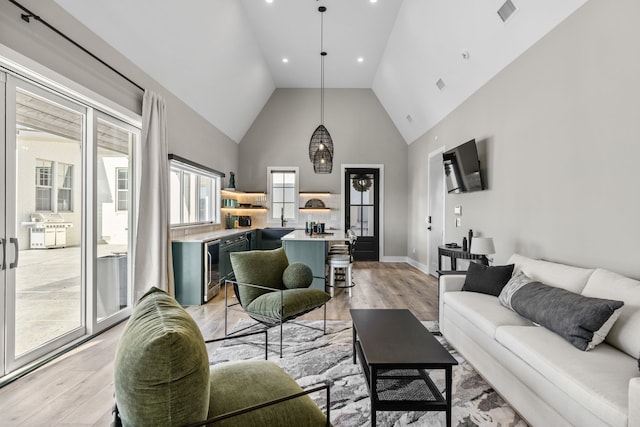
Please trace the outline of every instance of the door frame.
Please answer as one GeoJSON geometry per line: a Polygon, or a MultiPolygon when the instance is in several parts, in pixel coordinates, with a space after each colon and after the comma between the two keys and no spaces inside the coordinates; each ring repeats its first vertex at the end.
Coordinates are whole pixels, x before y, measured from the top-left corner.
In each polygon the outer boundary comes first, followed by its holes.
{"type": "Polygon", "coordinates": [[[346,169],[355,168],[370,168],[379,170],[379,210],[378,214],[379,224],[379,234],[378,238],[379,252],[379,261],[385,261],[384,230],[385,229],[384,214],[385,207],[384,200],[384,164],[341,164],[341,215],[340,222],[342,229],[346,231],[345,216],[345,202],[346,196],[344,191],[345,185],[345,175],[346,169]]]}
{"type": "MultiPolygon", "coordinates": [[[[432,212],[430,204],[431,197],[431,193],[433,189],[430,179],[431,171],[431,162],[433,158],[439,155],[440,157],[445,152],[446,148],[444,145],[428,153],[427,164],[427,196],[426,200],[427,210],[426,209],[427,215],[426,221],[428,224],[428,218],[432,212]]],[[[443,245],[446,240],[445,215],[446,213],[446,184],[443,175],[442,186],[442,235],[443,245]]],[[[431,254],[431,246],[432,234],[427,229],[427,273],[436,276],[437,272],[431,272],[431,258],[433,254],[431,254]]],[[[435,254],[436,257],[439,255],[435,254]]]]}
{"type": "MultiPolygon", "coordinates": [[[[0,70],[0,164],[4,170],[0,175],[0,239],[7,239],[6,228],[6,220],[5,216],[6,208],[5,190],[6,186],[6,144],[5,142],[8,136],[5,126],[5,122],[6,110],[5,106],[6,100],[6,89],[7,75],[4,71],[0,70]]],[[[0,265],[0,378],[6,374],[5,354],[6,350],[5,345],[6,303],[6,280],[5,265],[0,265]]],[[[0,248],[2,252],[0,262],[7,261],[6,251],[9,243],[5,240],[4,246],[0,248]]]]}

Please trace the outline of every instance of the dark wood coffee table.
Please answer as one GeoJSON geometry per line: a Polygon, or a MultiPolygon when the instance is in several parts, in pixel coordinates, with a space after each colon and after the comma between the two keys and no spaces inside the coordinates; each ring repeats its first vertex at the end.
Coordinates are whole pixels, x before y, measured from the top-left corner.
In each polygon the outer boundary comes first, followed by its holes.
{"type": "Polygon", "coordinates": [[[371,425],[376,426],[376,411],[446,411],[446,426],[451,427],[452,367],[458,363],[451,355],[408,309],[350,309],[353,322],[353,363],[356,364],[356,352],[360,360],[369,389],[371,404],[371,425]],[[437,388],[426,369],[445,369],[445,397],[437,388]]]}

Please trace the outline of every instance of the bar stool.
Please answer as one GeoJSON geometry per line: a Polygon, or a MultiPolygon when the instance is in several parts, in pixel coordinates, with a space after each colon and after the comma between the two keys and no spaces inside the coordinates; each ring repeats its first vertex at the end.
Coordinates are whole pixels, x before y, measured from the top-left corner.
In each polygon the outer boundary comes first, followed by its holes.
{"type": "Polygon", "coordinates": [[[331,297],[334,297],[334,288],[347,288],[350,298],[352,295],[352,288],[354,285],[352,281],[352,263],[349,255],[333,255],[329,257],[329,267],[330,271],[329,276],[329,285],[331,297]],[[344,286],[336,285],[336,269],[345,269],[344,278],[344,286]]]}
{"type": "Polygon", "coordinates": [[[352,289],[355,285],[352,279],[352,274],[353,254],[355,243],[357,237],[352,230],[348,230],[347,235],[350,244],[339,243],[331,245],[329,251],[328,261],[329,271],[329,282],[327,286],[330,288],[330,294],[333,298],[335,288],[343,288],[348,289],[349,297],[352,297],[352,289]],[[335,281],[344,280],[344,285],[337,285],[335,281]]]}

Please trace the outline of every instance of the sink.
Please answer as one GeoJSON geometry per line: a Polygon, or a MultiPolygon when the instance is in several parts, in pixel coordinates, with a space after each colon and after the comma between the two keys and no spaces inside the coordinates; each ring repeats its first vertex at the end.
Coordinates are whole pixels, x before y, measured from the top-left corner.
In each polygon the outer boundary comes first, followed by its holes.
{"type": "Polygon", "coordinates": [[[284,236],[295,230],[295,228],[283,228],[269,227],[261,230],[262,240],[280,240],[284,236]]]}

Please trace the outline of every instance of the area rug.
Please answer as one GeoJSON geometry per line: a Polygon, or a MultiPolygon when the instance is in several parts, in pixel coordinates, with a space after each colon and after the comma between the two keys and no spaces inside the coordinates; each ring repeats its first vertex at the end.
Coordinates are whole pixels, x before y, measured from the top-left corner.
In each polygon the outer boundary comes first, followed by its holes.
{"type": "MultiPolygon", "coordinates": [[[[284,324],[284,344],[283,357],[279,358],[279,327],[269,329],[269,359],[283,368],[305,389],[327,381],[331,384],[331,406],[330,416],[332,424],[337,427],[370,426],[370,404],[367,386],[359,363],[353,363],[351,322],[341,321],[327,321],[327,334],[306,327],[322,328],[322,321],[298,321],[297,324],[284,324]]],[[[474,426],[503,426],[526,427],[526,423],[508,405],[442,337],[437,337],[460,364],[453,369],[452,425],[461,427],[474,426]]],[[[227,341],[211,353],[210,361],[212,365],[242,360],[264,358],[264,346],[260,347],[263,338],[259,335],[251,338],[241,338],[227,341]]],[[[377,412],[377,426],[446,426],[444,412],[377,412]]],[[[429,373],[440,389],[444,390],[444,370],[434,370],[429,373]]],[[[317,393],[311,396],[324,412],[326,407],[325,393],[317,393]]],[[[235,327],[237,331],[253,322],[243,319],[235,327]]],[[[428,330],[437,330],[437,322],[423,322],[428,330]]]]}

